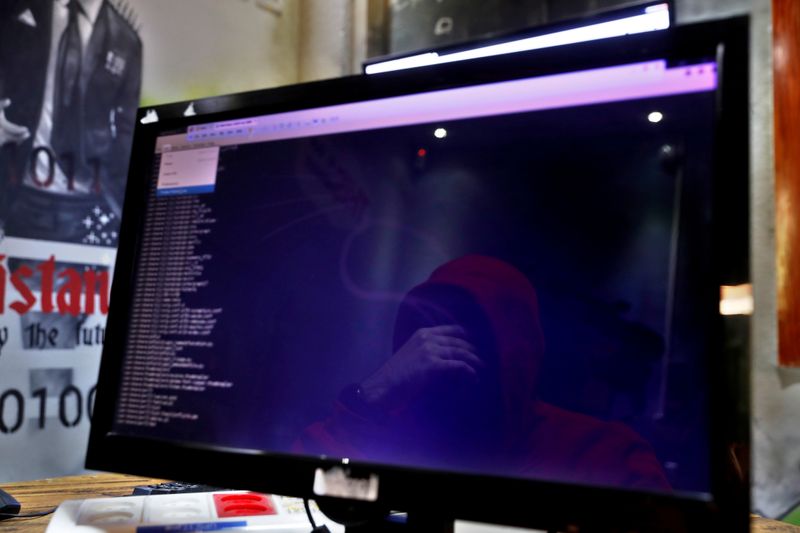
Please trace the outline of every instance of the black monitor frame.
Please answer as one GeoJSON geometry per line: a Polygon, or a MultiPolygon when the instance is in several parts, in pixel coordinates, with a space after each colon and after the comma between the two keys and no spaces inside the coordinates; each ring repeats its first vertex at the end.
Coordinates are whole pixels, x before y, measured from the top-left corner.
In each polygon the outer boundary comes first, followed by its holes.
{"type": "Polygon", "coordinates": [[[196,117],[182,117],[189,102],[157,106],[158,123],[140,124],[148,109],[138,111],[107,329],[86,464],[88,468],[257,490],[272,493],[313,498],[312,485],[316,469],[344,466],[337,460],[130,437],[113,433],[112,427],[132,298],[132,289],[156,136],[194,124],[490,82],[663,58],[717,57],[719,67],[718,128],[713,181],[713,262],[718,282],[707,288],[707,311],[716,325],[711,337],[715,348],[708,353],[708,360],[724,367],[709,374],[711,494],[669,494],[573,485],[525,479],[460,474],[352,462],[345,467],[353,476],[377,474],[381,482],[376,508],[401,510],[448,521],[463,519],[551,529],[634,531],[746,531],[749,518],[749,477],[746,464],[739,462],[749,451],[748,320],[719,315],[719,286],[749,282],[748,247],[748,19],[743,17],[676,28],[672,30],[373,76],[358,76],[195,101],[196,117]]]}

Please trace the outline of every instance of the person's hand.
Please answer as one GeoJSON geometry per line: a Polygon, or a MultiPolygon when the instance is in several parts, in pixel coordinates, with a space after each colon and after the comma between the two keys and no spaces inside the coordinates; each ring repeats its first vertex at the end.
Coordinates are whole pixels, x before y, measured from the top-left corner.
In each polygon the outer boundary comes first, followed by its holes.
{"type": "Polygon", "coordinates": [[[478,356],[475,347],[466,340],[466,332],[460,327],[453,324],[418,329],[401,348],[374,374],[361,384],[362,399],[369,405],[386,410],[406,404],[432,381],[443,377],[478,382],[480,371],[484,368],[484,364],[478,356]]]}
{"type": "Polygon", "coordinates": [[[10,143],[21,143],[30,137],[30,132],[28,128],[9,121],[5,115],[5,109],[11,105],[11,101],[8,99],[0,99],[0,146],[10,143]]]}

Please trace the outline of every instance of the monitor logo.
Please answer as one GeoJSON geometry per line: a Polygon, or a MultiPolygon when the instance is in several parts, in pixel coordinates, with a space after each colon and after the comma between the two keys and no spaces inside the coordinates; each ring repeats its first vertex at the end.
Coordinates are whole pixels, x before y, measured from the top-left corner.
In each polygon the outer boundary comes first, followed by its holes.
{"type": "Polygon", "coordinates": [[[316,469],[313,490],[317,496],[325,496],[372,502],[377,501],[379,480],[377,475],[371,474],[367,477],[355,477],[348,471],[340,467],[333,467],[327,470],[320,468],[316,469]]]}

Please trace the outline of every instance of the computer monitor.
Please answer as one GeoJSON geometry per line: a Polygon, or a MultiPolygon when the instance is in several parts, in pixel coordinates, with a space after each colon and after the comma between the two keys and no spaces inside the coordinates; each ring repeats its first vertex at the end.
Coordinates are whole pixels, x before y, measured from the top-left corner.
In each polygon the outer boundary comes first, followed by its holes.
{"type": "Polygon", "coordinates": [[[748,518],[747,468],[736,460],[747,447],[746,341],[738,319],[720,314],[721,286],[747,283],[747,20],[734,19],[662,32],[374,76],[359,76],[193,102],[196,115],[183,116],[189,102],[139,110],[88,457],[87,467],[306,497],[387,512],[393,509],[444,523],[457,518],[556,529],[744,531],[748,518]]]}

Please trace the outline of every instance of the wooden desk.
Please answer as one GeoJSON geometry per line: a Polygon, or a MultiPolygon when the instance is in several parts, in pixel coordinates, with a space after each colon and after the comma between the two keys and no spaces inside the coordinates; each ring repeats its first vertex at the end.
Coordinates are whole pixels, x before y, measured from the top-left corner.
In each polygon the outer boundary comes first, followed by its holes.
{"type": "MultiPolygon", "coordinates": [[[[48,510],[59,505],[63,500],[130,495],[135,486],[159,483],[163,480],[116,474],[98,474],[57,478],[5,484],[0,484],[1,488],[16,498],[22,504],[22,513],[31,513],[48,510]]],[[[19,519],[0,521],[0,532],[5,533],[40,533],[45,530],[52,515],[33,519],[19,519]]],[[[800,533],[800,528],[775,521],[754,517],[751,529],[752,533],[800,533]]]]}
{"type": "MultiPolygon", "coordinates": [[[[100,474],[55,478],[6,484],[0,485],[0,487],[19,501],[22,507],[21,513],[34,513],[48,510],[59,505],[63,501],[73,499],[83,499],[96,497],[123,496],[131,495],[133,487],[163,482],[162,480],[115,474],[100,474]]],[[[52,515],[39,518],[25,519],[16,519],[0,521],[0,531],[7,533],[17,532],[24,533],[44,532],[52,515]]]]}

